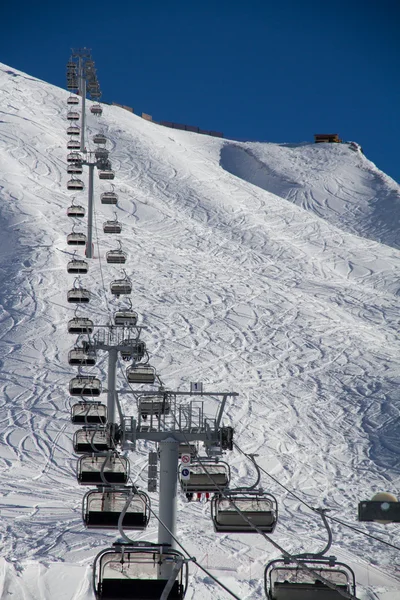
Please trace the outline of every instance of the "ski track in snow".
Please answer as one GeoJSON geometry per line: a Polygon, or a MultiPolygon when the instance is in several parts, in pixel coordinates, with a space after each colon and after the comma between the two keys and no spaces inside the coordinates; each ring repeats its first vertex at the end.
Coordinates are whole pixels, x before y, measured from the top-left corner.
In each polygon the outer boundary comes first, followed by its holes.
{"type": "MultiPolygon", "coordinates": [[[[88,117],[89,145],[93,134],[101,130],[107,135],[120,200],[115,210],[124,227],[120,238],[128,256],[126,271],[133,281],[132,303],[140,315],[151,360],[168,387],[186,389],[190,381],[203,381],[206,389],[235,390],[241,394],[228,402],[224,423],[234,425],[236,442],[244,451],[259,454],[259,464],[311,506],[330,507],[332,515],[396,544],[396,528],[356,523],[357,502],[382,489],[396,492],[399,487],[399,257],[397,232],[399,188],[365,158],[346,147],[304,145],[294,148],[269,144],[240,144],[160,127],[113,107],[105,106],[103,118],[88,117]]],[[[0,241],[0,355],[1,365],[0,468],[3,486],[1,513],[2,598],[53,598],[55,577],[68,577],[75,583],[65,590],[65,600],[92,599],[89,568],[94,554],[113,541],[111,533],[84,531],[80,515],[83,490],[76,484],[68,383],[73,374],[66,357],[75,340],[66,333],[66,322],[75,313],[65,298],[75,279],[66,273],[66,263],[75,253],[65,242],[72,225],[65,213],[73,195],[66,191],[67,92],[3,67],[0,72],[2,102],[0,152],[3,169],[0,181],[2,237],[0,241]]],[[[264,598],[262,575],[264,564],[278,553],[259,536],[227,536],[213,533],[208,506],[179,499],[178,536],[190,551],[243,599],[264,598]]],[[[263,487],[278,497],[280,516],[274,539],[290,552],[315,551],[325,543],[321,522],[296,499],[263,474],[263,487]]],[[[102,234],[102,221],[111,218],[115,208],[96,203],[95,258],[81,281],[94,295],[85,313],[104,325],[120,303],[109,294],[109,284],[122,270],[105,262],[105,251],[116,247],[115,237],[102,234]]],[[[388,576],[396,576],[397,551],[335,524],[333,552],[360,566],[372,564],[388,576]]],[[[229,596],[192,564],[188,598],[221,599],[229,596]]],[[[233,485],[248,485],[255,479],[251,463],[235,450],[226,457],[232,467],[233,485]]],[[[393,600],[393,580],[388,587],[361,576],[360,599],[393,600]]],[[[142,442],[130,456],[133,479],[146,489],[146,455],[152,444],[142,442]]],[[[90,371],[106,382],[106,360],[104,355],[90,371]]],[[[156,540],[156,519],[138,539],[156,540]]],[[[95,199],[111,186],[95,179],[95,199]]],[[[126,395],[122,401],[127,415],[136,410],[126,395]]],[[[86,191],[75,194],[78,203],[86,204],[86,191]]],[[[217,407],[211,401],[206,409],[213,415],[217,407]]],[[[127,387],[121,370],[118,385],[127,387]]],[[[157,510],[157,495],[150,495],[157,510]]],[[[75,229],[85,231],[85,221],[75,229]]]]}

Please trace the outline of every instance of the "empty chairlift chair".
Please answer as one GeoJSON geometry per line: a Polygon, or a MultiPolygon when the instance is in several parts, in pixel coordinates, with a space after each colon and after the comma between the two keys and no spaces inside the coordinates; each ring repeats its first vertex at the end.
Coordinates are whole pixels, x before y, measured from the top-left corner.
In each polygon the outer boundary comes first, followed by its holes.
{"type": "Polygon", "coordinates": [[[75,111],[69,111],[67,114],[67,119],[71,121],[75,121],[79,120],[80,116],[79,112],[75,111]]]}
{"type": "Polygon", "coordinates": [[[88,265],[87,261],[78,259],[74,259],[70,261],[69,261],[67,265],[67,272],[73,274],[86,274],[88,271],[88,265]]]}
{"type": "Polygon", "coordinates": [[[107,141],[107,139],[105,135],[101,133],[100,133],[93,135],[93,142],[96,144],[104,145],[107,141]]]}
{"type": "Polygon", "coordinates": [[[268,563],[265,570],[265,592],[268,600],[343,600],[342,591],[355,596],[356,592],[355,575],[351,568],[344,564],[336,561],[335,556],[318,559],[306,560],[301,559],[295,562],[290,562],[285,559],[277,559],[268,563]],[[330,587],[316,576],[301,568],[301,563],[334,585],[336,589],[330,587]]]}
{"type": "Polygon", "coordinates": [[[77,479],[79,484],[84,485],[126,485],[129,479],[129,463],[127,458],[119,455],[115,452],[110,452],[104,453],[99,453],[88,455],[84,455],[78,459],[77,468],[77,479]]]}
{"type": "Polygon", "coordinates": [[[93,104],[90,109],[91,113],[98,116],[102,115],[103,110],[100,104],[93,104]]]}
{"type": "Polygon", "coordinates": [[[109,191],[101,194],[100,199],[102,204],[109,205],[116,205],[118,201],[118,195],[113,191],[109,191]]]}
{"type": "Polygon", "coordinates": [[[93,376],[89,375],[80,375],[70,380],[69,387],[69,393],[73,396],[82,396],[97,397],[101,394],[102,390],[101,383],[99,379],[93,376]]]}
{"type": "Polygon", "coordinates": [[[72,162],[74,163],[69,163],[67,167],[67,173],[73,175],[78,175],[82,174],[83,170],[83,169],[82,165],[77,162],[76,163],[72,162]]]}
{"type": "Polygon", "coordinates": [[[80,134],[80,127],[79,127],[75,125],[72,125],[67,128],[67,135],[74,136],[79,136],[80,134]]]}
{"type": "Polygon", "coordinates": [[[167,600],[183,600],[187,589],[188,575],[188,567],[181,553],[172,549],[145,542],[141,542],[137,544],[114,544],[112,548],[105,549],[97,555],[94,563],[93,582],[95,595],[97,600],[159,600],[165,587],[169,582],[168,574],[176,572],[176,579],[171,581],[172,585],[167,600]],[[161,576],[166,572],[165,579],[161,576]]]}
{"type": "Polygon", "coordinates": [[[138,314],[134,311],[130,310],[124,310],[115,312],[114,317],[114,323],[116,326],[135,327],[137,323],[138,318],[138,314]]]}
{"type": "Polygon", "coordinates": [[[104,233],[115,234],[120,234],[122,230],[122,224],[115,218],[114,220],[110,220],[103,223],[103,231],[104,233]]]}
{"type": "Polygon", "coordinates": [[[78,152],[72,152],[67,155],[67,162],[70,163],[77,163],[81,165],[83,160],[82,157],[82,155],[78,152]]]}
{"type": "Polygon", "coordinates": [[[119,249],[111,250],[106,253],[106,262],[109,264],[125,264],[127,258],[127,254],[120,248],[119,249]]]}
{"type": "Polygon", "coordinates": [[[67,142],[67,149],[72,150],[77,150],[80,148],[80,144],[79,140],[73,139],[72,139],[67,142]]]}
{"type": "Polygon", "coordinates": [[[95,425],[93,426],[85,427],[76,431],[73,438],[73,448],[75,453],[82,454],[105,452],[112,449],[113,443],[109,432],[105,429],[100,429],[95,425]]]}
{"type": "Polygon", "coordinates": [[[156,396],[152,397],[147,396],[139,399],[138,405],[138,409],[140,417],[145,420],[149,417],[155,416],[158,419],[160,415],[169,414],[170,410],[170,402],[167,396],[156,396]]]}
{"type": "Polygon", "coordinates": [[[71,422],[75,424],[100,424],[98,425],[106,424],[107,420],[107,407],[99,402],[88,401],[88,402],[81,401],[73,405],[71,409],[71,422]]]}
{"type": "Polygon", "coordinates": [[[110,289],[112,294],[118,297],[121,295],[130,295],[132,291],[132,284],[130,279],[126,276],[122,279],[114,280],[110,285],[110,289]]]}
{"type": "Polygon", "coordinates": [[[67,188],[68,190],[77,191],[82,191],[84,188],[84,184],[82,180],[74,178],[71,179],[67,181],[67,188]]]}
{"type": "Polygon", "coordinates": [[[67,244],[70,245],[78,246],[82,246],[86,245],[86,243],[87,239],[85,234],[83,233],[77,233],[73,231],[67,236],[67,244]]]}
{"type": "Polygon", "coordinates": [[[115,174],[113,170],[109,169],[105,169],[107,170],[99,170],[99,179],[102,180],[112,180],[115,178],[115,174]]]}
{"type": "Polygon", "coordinates": [[[217,462],[204,458],[201,463],[192,462],[189,467],[180,465],[179,472],[179,477],[182,490],[186,493],[203,493],[201,492],[217,493],[221,490],[225,490],[229,486],[230,476],[230,469],[228,464],[222,461],[217,462]],[[186,468],[190,469],[190,476],[187,480],[182,472],[186,468]]]}
{"type": "Polygon", "coordinates": [[[95,366],[96,362],[96,355],[95,351],[89,348],[84,347],[76,347],[68,352],[68,364],[75,366],[95,366]]]}
{"type": "Polygon", "coordinates": [[[272,533],[276,525],[277,520],[278,508],[276,499],[270,494],[258,492],[236,492],[228,490],[224,495],[218,494],[213,495],[211,506],[211,513],[215,531],[226,533],[256,533],[260,530],[267,533],[272,533]]]}
{"type": "Polygon", "coordinates": [[[115,488],[104,487],[100,489],[88,491],[83,498],[82,507],[82,516],[84,525],[90,529],[117,529],[120,516],[124,510],[124,515],[121,523],[123,530],[136,530],[141,531],[146,528],[150,518],[150,499],[144,492],[138,491],[131,487],[115,488]]]}
{"type": "Polygon", "coordinates": [[[129,366],[126,371],[126,375],[128,383],[141,384],[154,384],[156,379],[156,373],[154,368],[149,365],[144,365],[142,366],[138,365],[136,366],[129,366]]]}
{"type": "Polygon", "coordinates": [[[90,300],[90,294],[89,290],[74,285],[74,288],[68,291],[67,296],[67,301],[70,303],[88,303],[90,300]]]}
{"type": "Polygon", "coordinates": [[[79,104],[79,99],[78,97],[74,95],[70,95],[67,100],[67,104],[70,105],[75,105],[79,104]]]}
{"type": "Polygon", "coordinates": [[[67,215],[68,217],[77,218],[81,218],[85,216],[85,210],[84,206],[71,204],[72,205],[67,208],[67,215]]]}
{"type": "Polygon", "coordinates": [[[91,334],[94,328],[94,324],[92,320],[88,318],[78,317],[76,316],[68,321],[68,333],[75,334],[91,334]]]}

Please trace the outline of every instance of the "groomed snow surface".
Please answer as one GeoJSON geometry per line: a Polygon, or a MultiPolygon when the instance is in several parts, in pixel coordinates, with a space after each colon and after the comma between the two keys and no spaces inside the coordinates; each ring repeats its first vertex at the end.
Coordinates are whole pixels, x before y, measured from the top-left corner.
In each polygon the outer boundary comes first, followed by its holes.
{"type": "MultiPolygon", "coordinates": [[[[399,240],[400,188],[354,147],[339,145],[240,143],[159,127],[119,108],[105,105],[102,118],[88,117],[89,149],[94,132],[104,131],[116,175],[115,189],[120,198],[116,211],[124,229],[120,238],[129,257],[125,268],[133,283],[132,305],[138,312],[152,363],[168,388],[188,390],[190,381],[202,381],[206,390],[237,391],[240,395],[229,402],[223,423],[235,428],[235,441],[244,452],[258,454],[259,465],[295,494],[297,498],[263,473],[262,486],[279,500],[279,521],[272,538],[290,553],[313,552],[324,546],[326,537],[320,518],[299,501],[331,509],[330,515],[395,546],[400,546],[399,526],[357,523],[357,503],[381,490],[399,494],[400,449],[399,240]]],[[[1,115],[0,120],[0,270],[1,415],[0,436],[1,503],[0,600],[92,600],[91,565],[95,554],[116,540],[112,533],[84,530],[81,519],[81,502],[84,491],[76,482],[68,383],[76,371],[68,365],[67,354],[76,339],[65,328],[74,311],[66,300],[75,279],[65,271],[74,251],[65,241],[73,226],[65,211],[74,195],[66,191],[67,92],[0,64],[1,115]]],[[[216,535],[211,524],[209,504],[190,502],[178,494],[178,538],[193,556],[244,600],[264,598],[263,568],[280,553],[260,535],[216,535]]],[[[395,600],[400,598],[399,550],[332,522],[334,541],[331,552],[356,570],[359,599],[395,600]]],[[[101,223],[113,217],[114,207],[100,205],[100,193],[112,187],[95,177],[95,258],[81,281],[94,295],[85,313],[102,325],[122,302],[110,296],[109,285],[122,271],[105,262],[105,251],[117,247],[116,236],[104,236],[101,223]]],[[[217,600],[231,597],[192,563],[187,600],[217,600]]],[[[147,490],[147,453],[156,446],[142,442],[129,456],[134,483],[147,490]]],[[[226,454],[236,487],[252,484],[255,470],[238,450],[226,454]]],[[[152,518],[149,528],[134,539],[157,541],[157,520],[152,518]]],[[[91,371],[106,382],[107,361],[104,355],[91,371]]],[[[126,394],[124,398],[125,415],[135,415],[136,407],[126,394]]],[[[75,194],[77,203],[86,204],[87,190],[75,194]]],[[[118,388],[126,388],[122,367],[118,376],[118,388]]],[[[158,495],[151,494],[153,508],[158,511],[158,495]]],[[[217,406],[206,407],[213,415],[217,406]]],[[[86,221],[76,231],[85,231],[86,221]]]]}

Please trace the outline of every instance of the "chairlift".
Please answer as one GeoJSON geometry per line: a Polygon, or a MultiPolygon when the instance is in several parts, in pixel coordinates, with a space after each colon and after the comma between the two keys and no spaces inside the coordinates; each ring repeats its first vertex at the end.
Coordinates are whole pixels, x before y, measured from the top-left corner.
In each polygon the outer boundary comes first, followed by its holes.
{"type": "Polygon", "coordinates": [[[264,577],[267,600],[343,600],[343,595],[339,592],[344,592],[356,596],[356,587],[354,571],[347,565],[336,561],[335,556],[307,559],[298,558],[295,562],[285,558],[272,560],[266,565],[264,577]],[[319,575],[334,585],[334,589],[318,579],[319,575]],[[302,569],[302,565],[313,571],[316,575],[302,569]]]}
{"type": "Polygon", "coordinates": [[[74,259],[70,261],[69,261],[67,265],[67,272],[73,274],[84,274],[88,272],[88,262],[82,259],[74,259]]]}
{"type": "Polygon", "coordinates": [[[78,163],[81,165],[83,160],[82,157],[82,155],[78,152],[72,152],[67,155],[67,162],[72,163],[78,163]]]}
{"type": "Polygon", "coordinates": [[[81,131],[79,126],[73,125],[72,125],[67,128],[67,135],[74,136],[79,136],[81,131]]]}
{"type": "Polygon", "coordinates": [[[94,151],[94,153],[96,160],[102,161],[106,161],[107,160],[109,155],[109,151],[106,148],[102,147],[96,147],[94,151]]]}
{"type": "Polygon", "coordinates": [[[133,360],[139,362],[144,358],[146,350],[145,342],[134,339],[127,338],[122,340],[121,346],[126,346],[120,351],[121,357],[124,361],[133,360]]]}
{"type": "Polygon", "coordinates": [[[90,294],[89,290],[83,288],[77,287],[75,287],[67,292],[67,301],[70,303],[88,303],[90,300],[90,294]]]}
{"type": "Polygon", "coordinates": [[[79,120],[80,119],[80,115],[79,112],[75,111],[69,111],[67,114],[67,119],[73,121],[79,120]]]}
{"type": "Polygon", "coordinates": [[[257,492],[228,490],[222,495],[218,493],[213,496],[211,504],[211,515],[214,525],[215,531],[223,533],[256,533],[260,530],[267,533],[272,533],[275,528],[277,521],[278,508],[276,498],[270,494],[258,491],[257,492]],[[245,516],[251,523],[251,524],[244,518],[245,516]]]}
{"type": "Polygon", "coordinates": [[[104,453],[93,453],[90,455],[84,455],[78,459],[77,468],[77,479],[79,484],[84,485],[116,485],[114,484],[126,485],[129,479],[129,462],[127,458],[119,455],[117,452],[110,452],[104,453]]]}
{"type": "Polygon", "coordinates": [[[68,362],[70,365],[87,366],[94,366],[96,363],[96,355],[95,351],[91,349],[87,349],[84,347],[77,347],[69,351],[68,356],[68,362]]]}
{"type": "Polygon", "coordinates": [[[69,190],[78,191],[82,191],[84,188],[84,184],[82,180],[78,179],[70,179],[67,183],[67,189],[69,190]]]}
{"type": "Polygon", "coordinates": [[[104,134],[100,133],[93,135],[93,143],[103,145],[101,144],[106,144],[107,140],[106,136],[104,134]]]}
{"type": "Polygon", "coordinates": [[[125,278],[112,281],[110,285],[110,289],[112,294],[118,297],[121,295],[130,295],[132,291],[132,284],[130,279],[125,274],[125,278]]]}
{"type": "Polygon", "coordinates": [[[67,167],[67,173],[69,174],[78,175],[82,174],[83,170],[82,164],[76,163],[69,163],[67,167]]]}
{"type": "Polygon", "coordinates": [[[94,328],[94,324],[92,320],[88,318],[78,317],[74,317],[68,321],[68,333],[75,334],[91,334],[94,328]]]}
{"type": "Polygon", "coordinates": [[[70,95],[67,100],[67,104],[70,105],[75,105],[79,104],[79,99],[78,97],[74,95],[70,95]]]}
{"type": "Polygon", "coordinates": [[[138,402],[138,408],[140,417],[145,420],[153,415],[157,418],[161,415],[169,414],[170,410],[170,402],[167,397],[153,396],[148,396],[144,397],[141,397],[138,402]]]}
{"type": "Polygon", "coordinates": [[[67,62],[67,66],[66,64],[68,70],[71,69],[76,69],[77,67],[77,63],[76,63],[71,59],[67,62]]]}
{"type": "Polygon", "coordinates": [[[127,255],[125,252],[119,249],[115,249],[117,250],[111,250],[106,253],[106,262],[109,264],[124,264],[126,263],[127,255]]]}
{"type": "Polygon", "coordinates": [[[84,525],[89,529],[117,529],[120,516],[123,510],[125,511],[121,524],[123,530],[132,530],[143,531],[147,526],[150,519],[150,498],[143,492],[130,487],[115,488],[107,487],[94,490],[90,490],[85,494],[82,504],[82,517],[84,525]]]}
{"type": "Polygon", "coordinates": [[[92,114],[100,116],[101,115],[102,115],[103,110],[100,104],[95,104],[91,106],[90,110],[92,114]]]}
{"type": "Polygon", "coordinates": [[[81,233],[71,232],[71,233],[67,235],[67,244],[70,245],[78,246],[82,246],[86,245],[86,243],[87,239],[85,234],[81,233]]]}
{"type": "Polygon", "coordinates": [[[138,365],[136,366],[129,366],[126,370],[126,375],[128,383],[143,384],[154,384],[156,377],[156,372],[154,368],[149,365],[144,365],[142,366],[138,365]]]}
{"type": "Polygon", "coordinates": [[[99,170],[99,179],[102,180],[112,180],[115,178],[115,174],[113,170],[99,170]]]}
{"type": "Polygon", "coordinates": [[[138,314],[134,311],[126,310],[121,311],[117,311],[114,315],[114,324],[117,326],[133,327],[137,325],[138,314]]]}
{"type": "Polygon", "coordinates": [[[75,396],[84,396],[97,397],[101,394],[102,390],[101,383],[99,379],[91,375],[79,375],[71,379],[69,385],[69,391],[70,395],[75,396]]]}
{"type": "Polygon", "coordinates": [[[221,461],[213,461],[208,458],[202,458],[200,463],[192,462],[189,468],[181,464],[179,468],[179,476],[181,487],[184,493],[201,493],[203,492],[216,493],[226,489],[229,485],[230,479],[230,469],[228,463],[221,461]],[[190,469],[190,476],[187,480],[181,471],[185,468],[190,469]]]}
{"type": "Polygon", "coordinates": [[[103,428],[101,430],[96,424],[76,431],[73,438],[73,448],[75,453],[80,454],[89,454],[95,452],[105,452],[112,449],[112,440],[109,431],[103,428]]]}
{"type": "Polygon", "coordinates": [[[378,492],[373,496],[371,500],[367,500],[359,502],[358,507],[358,520],[362,522],[375,522],[383,524],[394,523],[400,523],[400,503],[394,494],[386,492],[378,492]]]}
{"type": "Polygon", "coordinates": [[[101,194],[100,198],[101,202],[101,204],[110,205],[116,205],[118,201],[118,195],[113,191],[108,191],[110,192],[105,192],[101,194]]]}
{"type": "Polygon", "coordinates": [[[71,422],[75,424],[94,424],[105,425],[107,421],[107,406],[101,403],[94,401],[82,401],[73,405],[71,409],[71,422]]]}
{"type": "Polygon", "coordinates": [[[67,142],[67,149],[72,150],[80,149],[80,141],[76,139],[72,139],[67,142]]]}
{"type": "Polygon", "coordinates": [[[67,208],[67,216],[70,217],[77,218],[81,218],[85,216],[85,212],[86,212],[84,207],[80,205],[75,205],[73,204],[67,208]]]}
{"type": "Polygon", "coordinates": [[[172,585],[168,595],[168,600],[183,600],[186,593],[188,581],[188,565],[181,553],[168,547],[146,542],[141,542],[134,544],[121,544],[115,543],[112,548],[105,549],[97,555],[94,562],[93,583],[96,600],[120,600],[124,599],[135,600],[159,600],[170,578],[172,585]],[[173,579],[175,572],[177,576],[173,579]]]}
{"type": "Polygon", "coordinates": [[[109,220],[103,223],[103,232],[105,233],[116,234],[120,234],[122,230],[122,224],[116,219],[112,220],[109,220]]]}

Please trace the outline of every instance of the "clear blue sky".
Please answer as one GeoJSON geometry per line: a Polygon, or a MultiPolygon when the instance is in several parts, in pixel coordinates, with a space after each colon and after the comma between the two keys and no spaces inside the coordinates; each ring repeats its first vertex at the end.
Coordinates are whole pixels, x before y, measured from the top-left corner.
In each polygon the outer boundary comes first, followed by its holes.
{"type": "Polygon", "coordinates": [[[368,157],[393,178],[400,182],[400,139],[400,0],[205,0],[125,0],[90,0],[86,1],[42,0],[8,1],[3,4],[0,61],[58,86],[65,87],[65,64],[69,57],[71,47],[87,47],[92,49],[104,100],[133,106],[136,112],[148,112],[157,120],[167,120],[223,131],[226,137],[275,142],[294,142],[311,141],[316,132],[338,132],[343,139],[359,141],[368,157]]]}

